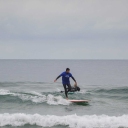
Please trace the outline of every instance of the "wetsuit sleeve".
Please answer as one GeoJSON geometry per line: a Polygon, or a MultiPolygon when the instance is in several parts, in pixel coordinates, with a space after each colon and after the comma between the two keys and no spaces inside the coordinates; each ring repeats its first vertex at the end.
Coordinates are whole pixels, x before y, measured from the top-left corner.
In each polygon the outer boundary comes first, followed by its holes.
{"type": "Polygon", "coordinates": [[[72,76],[70,77],[76,82],[75,78],[72,76]]]}
{"type": "Polygon", "coordinates": [[[63,73],[59,75],[56,79],[56,80],[60,78],[63,74],[63,73]]]}
{"type": "Polygon", "coordinates": [[[75,78],[73,77],[71,73],[70,72],[70,77],[76,82],[75,78]]]}
{"type": "Polygon", "coordinates": [[[56,80],[60,78],[61,76],[60,74],[56,79],[56,80]]]}

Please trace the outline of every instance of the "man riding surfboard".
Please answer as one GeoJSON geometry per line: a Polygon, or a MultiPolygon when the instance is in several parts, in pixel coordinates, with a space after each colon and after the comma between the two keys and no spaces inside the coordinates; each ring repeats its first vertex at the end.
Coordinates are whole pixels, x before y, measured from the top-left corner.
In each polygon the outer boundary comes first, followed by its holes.
{"type": "Polygon", "coordinates": [[[68,96],[67,94],[70,90],[71,92],[71,87],[69,78],[71,77],[74,81],[75,82],[75,86],[77,86],[77,83],[75,79],[70,72],[70,69],[68,68],[66,68],[66,71],[60,74],[54,81],[54,82],[58,81],[56,80],[62,76],[62,83],[65,91],[66,99],[68,99],[68,96]],[[66,86],[68,86],[68,91],[66,87],[66,86]]]}

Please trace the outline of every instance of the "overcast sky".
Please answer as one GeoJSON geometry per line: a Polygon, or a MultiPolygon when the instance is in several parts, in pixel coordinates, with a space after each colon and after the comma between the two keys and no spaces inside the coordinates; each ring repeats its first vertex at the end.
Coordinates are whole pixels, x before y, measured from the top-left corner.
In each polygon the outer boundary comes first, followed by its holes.
{"type": "Polygon", "coordinates": [[[0,0],[0,59],[128,59],[128,0],[0,0]]]}

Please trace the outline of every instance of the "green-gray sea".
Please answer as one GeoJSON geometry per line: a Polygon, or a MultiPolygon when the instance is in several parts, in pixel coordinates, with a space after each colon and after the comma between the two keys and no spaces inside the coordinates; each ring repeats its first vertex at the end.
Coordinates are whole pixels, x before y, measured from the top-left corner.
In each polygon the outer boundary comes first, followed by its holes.
{"type": "MultiPolygon", "coordinates": [[[[42,127],[47,128],[51,127],[52,128],[124,128],[128,127],[128,60],[0,60],[0,128],[38,128],[42,127]],[[80,103],[82,104],[71,103],[65,99],[65,94],[59,92],[64,90],[61,82],[61,78],[55,83],[53,82],[56,77],[64,71],[68,66],[71,70],[71,72],[77,81],[78,85],[82,90],[69,95],[69,99],[85,99],[89,100],[89,103],[80,103]]],[[[72,79],[70,79],[72,87],[74,83],[72,79]]]]}

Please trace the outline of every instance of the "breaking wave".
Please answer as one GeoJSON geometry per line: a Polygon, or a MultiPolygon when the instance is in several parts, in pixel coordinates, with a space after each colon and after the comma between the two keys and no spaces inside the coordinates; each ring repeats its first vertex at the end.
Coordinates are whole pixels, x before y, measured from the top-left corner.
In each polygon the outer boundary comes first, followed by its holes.
{"type": "Polygon", "coordinates": [[[99,115],[100,116],[94,115],[86,115],[82,116],[72,115],[63,116],[49,115],[43,115],[35,114],[31,115],[31,114],[18,113],[14,114],[4,113],[5,114],[0,114],[0,126],[8,126],[6,125],[13,126],[23,126],[27,124],[30,125],[35,125],[45,127],[50,127],[59,125],[64,126],[68,126],[70,128],[92,128],[96,127],[113,128],[117,128],[122,127],[120,128],[128,127],[128,115],[117,116],[99,115]]]}

